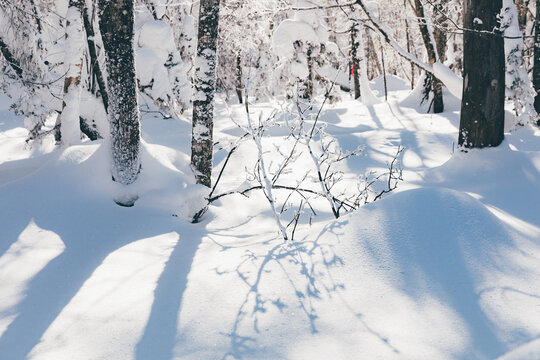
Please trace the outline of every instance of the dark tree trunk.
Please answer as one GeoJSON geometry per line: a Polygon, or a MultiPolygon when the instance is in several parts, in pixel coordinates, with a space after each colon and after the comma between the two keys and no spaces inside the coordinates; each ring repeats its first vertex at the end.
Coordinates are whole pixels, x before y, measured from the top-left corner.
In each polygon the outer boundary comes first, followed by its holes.
{"type": "Polygon", "coordinates": [[[0,35],[0,51],[6,61],[16,73],[20,80],[23,80],[23,70],[18,61],[13,55],[7,45],[2,38],[1,33],[0,35]]]}
{"type": "Polygon", "coordinates": [[[359,68],[358,49],[359,43],[357,39],[357,35],[358,31],[357,28],[357,24],[353,24],[350,31],[351,35],[351,50],[350,54],[351,58],[351,72],[353,79],[354,99],[358,99],[361,95],[360,93],[359,72],[359,68]]]}
{"type": "Polygon", "coordinates": [[[95,36],[94,30],[89,16],[87,7],[84,5],[83,14],[83,22],[86,34],[88,49],[90,60],[91,65],[90,66],[93,73],[96,78],[99,88],[99,92],[101,96],[104,107],[106,112],[108,111],[108,96],[106,88],[105,83],[101,69],[98,59],[94,40],[95,36]]]}
{"type": "Polygon", "coordinates": [[[215,84],[216,80],[215,75],[219,12],[220,0],[200,0],[198,34],[197,57],[195,68],[195,87],[193,108],[191,160],[191,165],[194,171],[197,183],[210,187],[213,156],[213,119],[215,84]]]}
{"type": "Polygon", "coordinates": [[[308,77],[304,82],[303,80],[304,86],[303,92],[301,97],[308,100],[312,99],[313,95],[313,45],[309,44],[308,44],[306,53],[306,57],[308,72],[308,77]]]}
{"type": "Polygon", "coordinates": [[[447,19],[444,13],[445,10],[448,5],[448,0],[439,0],[435,6],[434,15],[435,24],[438,25],[434,27],[433,32],[437,54],[439,62],[443,63],[446,59],[447,39],[447,19]]]}
{"type": "MultiPolygon", "coordinates": [[[[534,54],[533,77],[533,84],[534,88],[537,93],[534,102],[534,106],[536,111],[540,114],[540,0],[536,0],[536,13],[534,45],[534,54]]],[[[539,124],[540,126],[540,119],[539,124]]]]}
{"type": "Polygon", "coordinates": [[[503,37],[499,29],[492,33],[493,29],[498,29],[499,25],[497,17],[502,7],[502,0],[465,0],[463,9],[464,15],[464,28],[486,32],[468,31],[464,32],[464,81],[459,136],[459,145],[468,148],[478,148],[490,146],[498,146],[504,138],[505,61],[503,37]],[[482,18],[482,23],[473,20],[482,18]]]}
{"type": "Polygon", "coordinates": [[[236,92],[238,97],[239,103],[239,104],[243,104],[243,100],[242,87],[243,87],[242,80],[242,75],[241,56],[239,51],[236,58],[236,70],[237,74],[236,85],[236,92]]]}
{"type": "Polygon", "coordinates": [[[385,58],[383,44],[381,44],[381,54],[382,68],[382,72],[384,88],[385,101],[389,100],[388,99],[388,89],[387,84],[386,73],[385,58]]]}
{"type": "Polygon", "coordinates": [[[528,12],[528,8],[530,1],[531,0],[516,0],[515,2],[518,12],[518,18],[520,30],[523,32],[526,30],[526,25],[528,12]]]}
{"type": "MultiPolygon", "coordinates": [[[[432,66],[437,60],[437,55],[436,50],[432,42],[429,30],[427,25],[423,6],[420,0],[415,0],[414,10],[419,22],[419,26],[423,41],[427,52],[429,65],[432,66]]],[[[425,75],[432,78],[427,83],[431,85],[431,90],[433,93],[433,109],[434,113],[440,113],[444,111],[444,107],[442,91],[442,84],[440,80],[436,78],[431,74],[427,74],[425,75]]],[[[426,89],[427,93],[429,93],[429,89],[426,89]]]]}
{"type": "Polygon", "coordinates": [[[32,6],[32,10],[36,24],[38,32],[41,33],[42,31],[41,19],[40,18],[37,7],[34,0],[30,0],[30,2],[32,6]]]}
{"type": "Polygon", "coordinates": [[[99,0],[100,12],[100,28],[106,57],[107,73],[107,82],[109,98],[108,118],[110,123],[112,154],[112,176],[115,181],[127,185],[135,181],[140,169],[139,149],[140,143],[140,117],[137,99],[137,88],[133,45],[134,37],[134,0],[99,0]]]}

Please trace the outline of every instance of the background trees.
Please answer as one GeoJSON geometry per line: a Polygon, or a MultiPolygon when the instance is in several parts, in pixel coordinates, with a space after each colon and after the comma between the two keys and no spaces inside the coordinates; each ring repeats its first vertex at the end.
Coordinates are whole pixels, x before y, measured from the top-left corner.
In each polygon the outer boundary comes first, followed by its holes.
{"type": "Polygon", "coordinates": [[[300,97],[309,103],[323,94],[331,100],[352,96],[367,104],[383,100],[372,95],[368,81],[383,81],[390,75],[406,79],[419,89],[411,95],[418,104],[427,93],[424,111],[443,111],[443,85],[455,89],[461,75],[465,77],[465,88],[459,143],[466,147],[495,146],[500,140],[504,115],[500,92],[500,71],[507,62],[507,96],[513,99],[516,113],[522,124],[537,118],[524,99],[533,96],[527,77],[531,75],[536,89],[540,88],[540,54],[536,39],[522,35],[534,32],[534,13],[538,11],[537,2],[519,0],[515,9],[513,1],[467,1],[463,4],[456,0],[330,1],[227,0],[177,3],[171,0],[101,1],[94,3],[75,0],[0,0],[0,18],[1,86],[14,96],[14,110],[25,115],[30,141],[40,140],[54,133],[68,144],[77,142],[82,133],[91,139],[111,136],[114,159],[113,177],[124,185],[133,182],[139,170],[139,105],[143,111],[158,112],[167,117],[193,113],[192,163],[197,181],[207,186],[211,185],[213,100],[216,93],[227,102],[243,100],[246,74],[251,66],[250,97],[255,100],[269,96],[283,99],[300,97]],[[500,59],[500,41],[503,30],[506,37],[506,58],[500,59]],[[55,130],[45,126],[46,120],[57,116],[55,130]],[[501,24],[492,14],[503,14],[501,24]]]}

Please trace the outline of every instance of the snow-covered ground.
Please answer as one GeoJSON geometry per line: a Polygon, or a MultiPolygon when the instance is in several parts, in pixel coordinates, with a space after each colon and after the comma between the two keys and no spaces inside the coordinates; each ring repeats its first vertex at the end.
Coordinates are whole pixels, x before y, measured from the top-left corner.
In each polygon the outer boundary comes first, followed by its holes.
{"type": "MultiPolygon", "coordinates": [[[[1,94],[0,131],[0,360],[61,360],[268,359],[540,359],[540,129],[528,126],[508,134],[500,147],[459,153],[456,148],[459,102],[447,93],[445,114],[425,114],[408,95],[408,84],[391,77],[389,101],[367,107],[349,99],[324,107],[320,120],[346,151],[364,145],[363,156],[351,158],[343,165],[346,181],[384,168],[402,144],[404,178],[395,192],[335,221],[323,199],[314,202],[318,216],[300,222],[293,242],[283,243],[263,194],[225,196],[211,206],[202,223],[192,224],[185,219],[200,207],[200,189],[193,185],[189,161],[190,124],[188,119],[165,119],[146,112],[143,121],[142,171],[136,184],[127,190],[118,188],[110,179],[107,146],[103,141],[56,149],[50,139],[30,147],[24,143],[27,134],[20,119],[7,110],[10,100],[1,94]],[[119,207],[111,200],[122,193],[140,196],[133,208],[119,207]]],[[[218,192],[246,186],[245,167],[253,166],[255,146],[248,141],[239,146],[224,173],[218,192]]],[[[216,111],[216,138],[223,144],[242,133],[230,118],[240,123],[246,120],[241,106],[218,104],[216,111]]],[[[285,141],[286,130],[274,127],[264,141],[268,162],[279,158],[272,145],[285,141]]],[[[252,104],[252,114],[268,114],[278,103],[252,104]]],[[[309,158],[298,158],[293,172],[309,168],[309,158]]],[[[216,174],[226,157],[223,150],[216,154],[216,174]]],[[[371,84],[378,90],[383,86],[380,81],[371,84]]]]}

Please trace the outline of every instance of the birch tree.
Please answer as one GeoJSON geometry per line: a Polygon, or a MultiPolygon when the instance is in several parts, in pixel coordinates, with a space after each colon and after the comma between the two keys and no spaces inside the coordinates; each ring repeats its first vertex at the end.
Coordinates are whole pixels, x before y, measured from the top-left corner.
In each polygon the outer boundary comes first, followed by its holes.
{"type": "Polygon", "coordinates": [[[193,106],[191,160],[191,164],[197,182],[210,188],[213,156],[213,115],[214,105],[216,56],[218,32],[219,8],[220,0],[200,0],[197,53],[195,63],[195,88],[193,106]]]}
{"type": "Polygon", "coordinates": [[[108,118],[110,123],[112,158],[112,176],[115,181],[125,185],[133,183],[136,179],[140,169],[139,147],[140,143],[140,117],[137,99],[137,88],[133,45],[134,37],[134,0],[99,0],[100,26],[106,58],[107,78],[107,85],[109,97],[108,118]]]}
{"type": "Polygon", "coordinates": [[[64,81],[64,94],[61,114],[58,116],[55,135],[55,139],[58,143],[61,142],[65,145],[72,145],[80,141],[79,109],[81,89],[80,82],[84,56],[84,38],[82,17],[84,6],[84,0],[70,0],[66,17],[65,36],[65,63],[67,70],[64,81]]]}

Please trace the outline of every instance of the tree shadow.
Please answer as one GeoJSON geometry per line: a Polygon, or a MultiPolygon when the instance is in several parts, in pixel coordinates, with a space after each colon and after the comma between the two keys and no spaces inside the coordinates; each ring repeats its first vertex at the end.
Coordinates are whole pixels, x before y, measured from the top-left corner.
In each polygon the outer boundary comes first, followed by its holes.
{"type": "Polygon", "coordinates": [[[287,285],[282,291],[292,291],[297,302],[296,308],[300,309],[301,315],[307,322],[310,334],[314,335],[320,332],[318,323],[320,319],[317,302],[325,297],[338,297],[344,306],[364,327],[368,332],[376,337],[394,353],[398,354],[399,350],[392,345],[389,339],[376,332],[363,318],[362,314],[354,310],[341,294],[345,289],[345,284],[334,277],[332,273],[333,269],[344,265],[343,259],[335,252],[335,244],[321,241],[325,233],[335,237],[337,245],[339,241],[339,230],[348,224],[348,220],[340,220],[327,223],[315,237],[306,235],[300,240],[289,243],[285,243],[280,239],[273,240],[269,243],[275,244],[264,254],[257,254],[246,248],[242,261],[234,269],[221,271],[216,266],[215,271],[218,275],[234,273],[248,288],[238,309],[230,332],[221,334],[229,338],[230,344],[229,350],[222,356],[221,360],[246,358],[255,353],[268,353],[268,349],[263,348],[258,342],[257,338],[247,333],[246,327],[250,327],[255,334],[262,334],[259,324],[268,311],[273,308],[284,314],[284,310],[292,305],[285,302],[281,296],[268,296],[262,288],[263,276],[273,272],[271,267],[279,269],[285,280],[282,284],[287,285]],[[244,265],[257,263],[257,274],[253,277],[244,265]]]}
{"type": "Polygon", "coordinates": [[[199,231],[194,230],[192,234],[185,234],[175,246],[157,283],[150,315],[143,335],[136,346],[135,355],[135,360],[167,360],[173,358],[173,351],[175,346],[180,313],[182,306],[183,295],[187,287],[188,277],[194,257],[202,238],[202,234],[198,234],[199,231]]]}

